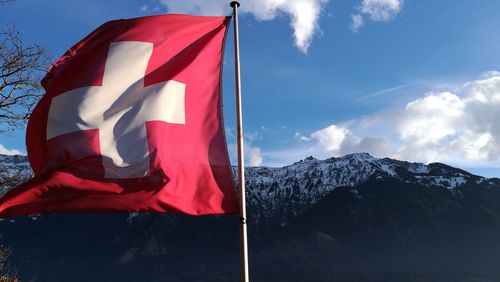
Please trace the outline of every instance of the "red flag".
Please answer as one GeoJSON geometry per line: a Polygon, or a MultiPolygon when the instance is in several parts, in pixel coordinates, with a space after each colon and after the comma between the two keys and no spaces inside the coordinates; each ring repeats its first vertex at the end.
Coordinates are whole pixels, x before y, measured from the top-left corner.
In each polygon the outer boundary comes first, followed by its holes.
{"type": "Polygon", "coordinates": [[[33,179],[11,190],[0,199],[0,217],[62,212],[176,212],[197,215],[239,212],[225,140],[221,106],[221,64],[224,43],[229,17],[205,17],[181,15],[164,15],[107,22],[70,49],[52,65],[42,83],[47,92],[34,109],[28,124],[26,141],[29,159],[35,175],[33,179]]]}

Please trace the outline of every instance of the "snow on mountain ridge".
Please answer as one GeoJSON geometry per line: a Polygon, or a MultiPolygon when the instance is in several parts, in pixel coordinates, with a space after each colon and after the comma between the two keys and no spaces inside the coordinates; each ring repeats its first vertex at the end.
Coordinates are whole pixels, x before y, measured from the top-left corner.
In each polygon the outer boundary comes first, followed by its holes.
{"type": "Polygon", "coordinates": [[[0,196],[2,195],[11,188],[16,185],[31,178],[33,174],[30,165],[26,156],[22,155],[0,155],[0,196]]]}
{"type": "Polygon", "coordinates": [[[427,165],[420,163],[413,163],[386,158],[380,159],[365,153],[356,153],[337,158],[331,158],[324,160],[320,160],[310,157],[288,166],[280,168],[258,167],[247,168],[246,173],[247,202],[252,211],[253,220],[259,221],[278,217],[285,225],[290,214],[296,215],[309,206],[317,202],[337,187],[354,187],[363,183],[372,177],[380,178],[391,177],[397,178],[403,181],[417,183],[427,186],[438,186],[453,189],[465,184],[468,180],[479,181],[484,181],[482,177],[476,176],[461,170],[437,163],[427,165]]]}

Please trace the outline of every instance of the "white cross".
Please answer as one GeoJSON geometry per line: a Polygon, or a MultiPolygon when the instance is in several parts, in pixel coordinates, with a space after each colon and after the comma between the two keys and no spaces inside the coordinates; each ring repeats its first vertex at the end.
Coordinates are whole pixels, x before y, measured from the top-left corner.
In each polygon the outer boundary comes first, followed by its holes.
{"type": "Polygon", "coordinates": [[[106,178],[132,178],[148,176],[150,172],[149,149],[145,121],[162,121],[175,124],[185,124],[185,84],[171,80],[144,87],[144,75],[153,50],[153,43],[128,41],[111,43],[105,67],[102,86],[90,86],[71,90],[53,98],[49,109],[47,129],[47,140],[66,133],[91,129],[98,129],[100,147],[106,178]]]}

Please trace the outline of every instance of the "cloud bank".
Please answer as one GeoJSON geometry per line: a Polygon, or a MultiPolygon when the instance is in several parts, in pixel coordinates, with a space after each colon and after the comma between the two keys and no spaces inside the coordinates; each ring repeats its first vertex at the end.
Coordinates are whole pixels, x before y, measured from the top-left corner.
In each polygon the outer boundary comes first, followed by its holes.
{"type": "Polygon", "coordinates": [[[15,149],[8,149],[4,146],[1,143],[0,146],[0,154],[7,155],[23,155],[25,154],[20,151],[15,149]]]}
{"type": "Polygon", "coordinates": [[[314,132],[308,136],[296,133],[296,139],[312,147],[309,151],[323,157],[358,152],[368,152],[379,157],[387,156],[399,159],[429,163],[437,161],[465,165],[481,165],[500,162],[500,72],[492,71],[486,73],[479,79],[462,85],[459,90],[427,93],[422,97],[407,103],[405,107],[401,109],[381,112],[372,114],[360,120],[352,120],[344,123],[334,124],[314,132]]]}
{"type": "MultiPolygon", "coordinates": [[[[329,0],[253,0],[242,3],[239,12],[252,14],[257,20],[264,21],[268,21],[273,20],[283,13],[290,18],[290,25],[293,30],[293,34],[294,42],[297,48],[304,53],[307,53],[309,47],[315,34],[319,32],[320,28],[318,23],[322,8],[329,0]]],[[[189,13],[203,15],[228,15],[231,11],[227,1],[217,0],[199,0],[177,1],[171,1],[161,0],[160,3],[164,5],[170,13],[189,13]]]]}

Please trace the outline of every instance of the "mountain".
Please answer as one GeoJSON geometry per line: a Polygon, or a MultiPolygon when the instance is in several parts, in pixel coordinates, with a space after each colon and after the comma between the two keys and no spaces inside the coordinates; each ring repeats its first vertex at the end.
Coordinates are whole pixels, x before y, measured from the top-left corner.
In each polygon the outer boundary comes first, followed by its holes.
{"type": "Polygon", "coordinates": [[[336,188],[341,187],[356,187],[372,178],[381,179],[395,178],[407,183],[413,183],[427,187],[433,186],[447,188],[452,192],[458,187],[471,183],[483,184],[487,186],[500,184],[499,179],[489,179],[471,174],[462,170],[438,163],[434,163],[427,165],[394,160],[389,158],[377,159],[366,153],[355,153],[343,157],[320,160],[310,157],[285,167],[279,168],[257,167],[248,168],[246,172],[246,181],[248,192],[247,204],[254,212],[250,214],[255,222],[270,220],[273,224],[277,219],[282,225],[286,224],[290,217],[296,216],[320,200],[336,188]]]}
{"type": "Polygon", "coordinates": [[[0,195],[2,195],[11,188],[16,185],[31,178],[32,177],[32,173],[29,162],[26,156],[20,155],[4,155],[0,154],[0,195]]]}
{"type": "Polygon", "coordinates": [[[281,273],[288,269],[288,273],[298,281],[321,280],[328,281],[333,277],[345,277],[345,281],[500,281],[500,187],[489,184],[471,182],[460,186],[451,190],[441,186],[426,186],[394,178],[380,178],[374,177],[356,187],[341,187],[334,190],[288,224],[269,235],[279,245],[269,244],[267,251],[271,256],[260,258],[263,264],[274,262],[272,268],[281,273]],[[286,264],[278,263],[286,260],[286,264]]]}
{"type": "MultiPolygon", "coordinates": [[[[251,220],[249,224],[251,276],[255,281],[490,281],[500,281],[500,180],[481,177],[440,163],[425,164],[375,158],[364,152],[325,160],[318,160],[310,157],[283,168],[249,167],[246,171],[248,212],[251,220]]],[[[238,256],[238,215],[194,217],[184,215],[136,214],[82,214],[26,217],[0,221],[1,243],[13,249],[10,262],[23,280],[56,281],[234,281],[239,279],[238,256]]],[[[31,175],[25,156],[0,156],[0,176],[27,178],[31,175]]]]}
{"type": "MultiPolygon", "coordinates": [[[[469,183],[483,183],[487,186],[500,184],[500,179],[489,179],[471,174],[462,170],[438,163],[432,163],[428,165],[395,160],[387,158],[379,159],[365,153],[356,153],[337,158],[323,160],[314,159],[312,156],[291,165],[279,168],[261,167],[246,167],[247,206],[253,211],[250,215],[250,219],[254,222],[268,222],[274,225],[278,220],[280,224],[285,225],[289,219],[295,217],[338,187],[354,187],[363,183],[374,177],[378,179],[391,178],[396,178],[408,183],[415,183],[420,185],[444,187],[451,190],[469,183]]],[[[0,189],[5,190],[13,186],[15,182],[19,183],[33,176],[26,156],[16,155],[12,156],[0,155],[0,182],[0,189]]],[[[233,167],[236,182],[237,169],[233,167]]]]}

